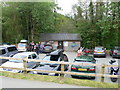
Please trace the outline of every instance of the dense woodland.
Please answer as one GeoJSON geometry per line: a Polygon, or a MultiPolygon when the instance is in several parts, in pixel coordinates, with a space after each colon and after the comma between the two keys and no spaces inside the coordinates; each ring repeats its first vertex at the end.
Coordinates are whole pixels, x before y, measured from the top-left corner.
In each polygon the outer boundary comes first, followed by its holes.
{"type": "Polygon", "coordinates": [[[74,15],[71,16],[70,14],[65,16],[58,13],[57,14],[57,10],[60,10],[60,7],[59,7],[53,3],[49,2],[9,2],[5,3],[2,3],[2,36],[3,42],[17,43],[22,39],[27,39],[30,41],[34,40],[34,41],[38,42],[39,40],[39,34],[44,32],[47,33],[79,33],[82,38],[82,46],[89,48],[93,48],[95,46],[104,46],[109,49],[113,46],[115,46],[120,45],[120,40],[119,42],[120,36],[120,2],[86,2],[88,3],[82,2],[77,3],[79,4],[74,5],[72,9],[74,14],[74,15]]]}

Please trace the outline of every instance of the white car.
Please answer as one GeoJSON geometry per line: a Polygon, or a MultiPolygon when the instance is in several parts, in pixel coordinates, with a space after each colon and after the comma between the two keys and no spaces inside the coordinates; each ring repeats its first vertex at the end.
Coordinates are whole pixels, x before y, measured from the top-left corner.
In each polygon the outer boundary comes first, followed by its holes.
{"type": "MultiPolygon", "coordinates": [[[[21,52],[23,53],[18,53],[13,56],[13,58],[19,58],[24,59],[22,58],[29,59],[39,59],[39,58],[36,52],[21,52]]],[[[6,67],[20,68],[23,68],[23,60],[14,60],[10,59],[10,60],[1,65],[1,66],[6,67]]],[[[39,62],[28,61],[26,62],[27,68],[29,68],[30,69],[35,67],[40,64],[39,63],[39,62]]],[[[8,69],[2,69],[1,67],[0,71],[4,71],[17,72],[19,73],[23,71],[20,70],[16,70],[8,69]]]]}
{"type": "Polygon", "coordinates": [[[18,51],[27,51],[28,47],[28,40],[21,40],[19,44],[18,45],[18,51]]]}

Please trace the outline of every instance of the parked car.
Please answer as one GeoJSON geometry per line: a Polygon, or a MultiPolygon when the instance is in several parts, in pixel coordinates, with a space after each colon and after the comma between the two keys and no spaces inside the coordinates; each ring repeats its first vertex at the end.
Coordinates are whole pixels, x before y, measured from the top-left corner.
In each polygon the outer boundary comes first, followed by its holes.
{"type": "Polygon", "coordinates": [[[96,57],[97,56],[98,57],[103,56],[101,57],[106,57],[106,48],[102,47],[95,47],[94,50],[93,56],[96,57]]]}
{"type": "MultiPolygon", "coordinates": [[[[21,52],[23,53],[18,53],[13,56],[13,58],[19,58],[22,60],[17,60],[11,59],[0,66],[6,67],[10,67],[19,68],[23,68],[23,59],[22,61],[23,58],[28,59],[39,59],[38,54],[37,56],[36,52],[21,52]]],[[[38,62],[28,61],[26,63],[27,68],[32,68],[36,67],[39,63],[38,62]]],[[[19,70],[5,69],[3,69],[5,68],[1,69],[1,71],[5,71],[16,72],[20,73],[24,71],[19,70]]]]}
{"type": "Polygon", "coordinates": [[[0,48],[4,48],[5,50],[8,54],[9,57],[11,54],[13,55],[17,53],[18,53],[18,51],[15,45],[4,45],[0,46],[0,48]]]}
{"type": "MultiPolygon", "coordinates": [[[[62,53],[64,51],[61,49],[57,49],[59,50],[54,51],[47,55],[42,59],[45,61],[60,61],[65,60],[63,61],[68,62],[68,58],[67,55],[62,53]]],[[[42,70],[55,71],[60,71],[61,69],[61,65],[60,64],[56,64],[52,63],[41,62],[39,66],[34,69],[37,70],[42,70]]],[[[45,75],[56,76],[61,75],[56,73],[40,72],[38,72],[34,71],[36,72],[31,72],[29,73],[36,74],[45,75]]],[[[64,65],[64,69],[65,71],[68,70],[68,65],[64,65]]]]}
{"type": "MultiPolygon", "coordinates": [[[[96,73],[96,67],[95,66],[85,65],[72,65],[71,68],[71,72],[83,73],[87,73],[94,74],[96,73]]],[[[95,61],[94,57],[90,56],[79,56],[75,58],[74,63],[78,63],[87,64],[95,64],[96,63],[96,59],[95,61]]],[[[74,78],[75,77],[85,77],[95,79],[95,76],[79,75],[70,75],[74,78]]]]}
{"type": "MultiPolygon", "coordinates": [[[[0,57],[8,57],[8,53],[6,52],[5,48],[0,48],[0,57]]],[[[9,60],[4,59],[0,59],[0,65],[5,62],[9,60]]]]}
{"type": "Polygon", "coordinates": [[[110,55],[114,58],[119,58],[120,56],[120,47],[118,46],[116,46],[112,48],[110,52],[110,55]]]}
{"type": "Polygon", "coordinates": [[[53,51],[53,46],[50,44],[45,44],[43,49],[42,52],[43,53],[49,53],[53,51]]]}
{"type": "Polygon", "coordinates": [[[10,45],[10,43],[4,42],[2,43],[0,43],[0,45],[10,45]]]}
{"type": "Polygon", "coordinates": [[[28,49],[28,40],[21,40],[19,44],[18,42],[18,48],[17,46],[18,50],[19,51],[27,51],[28,49]]]}

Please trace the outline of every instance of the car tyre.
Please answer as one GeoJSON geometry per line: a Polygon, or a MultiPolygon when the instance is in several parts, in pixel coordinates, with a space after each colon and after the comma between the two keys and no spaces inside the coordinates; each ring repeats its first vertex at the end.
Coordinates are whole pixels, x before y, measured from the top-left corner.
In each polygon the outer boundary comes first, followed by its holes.
{"type": "Polygon", "coordinates": [[[90,77],[90,79],[95,80],[95,77],[90,77]]]}
{"type": "Polygon", "coordinates": [[[71,75],[72,78],[77,78],[77,76],[71,75]]]}

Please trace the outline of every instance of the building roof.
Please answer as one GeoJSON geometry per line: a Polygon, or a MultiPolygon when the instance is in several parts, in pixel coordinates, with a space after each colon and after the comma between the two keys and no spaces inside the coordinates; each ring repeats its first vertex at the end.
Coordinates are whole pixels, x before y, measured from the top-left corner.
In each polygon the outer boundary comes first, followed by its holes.
{"type": "Polygon", "coordinates": [[[41,33],[40,36],[40,41],[81,41],[82,40],[80,35],[76,33],[72,34],[74,33],[41,33]]]}

